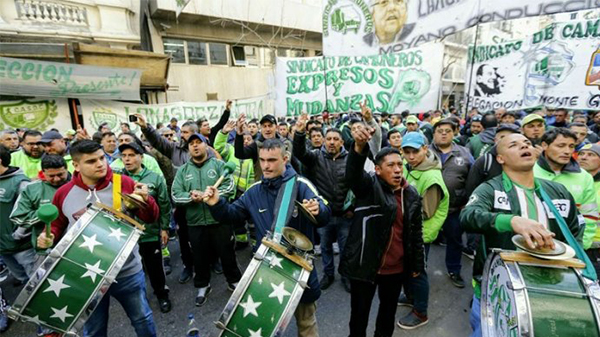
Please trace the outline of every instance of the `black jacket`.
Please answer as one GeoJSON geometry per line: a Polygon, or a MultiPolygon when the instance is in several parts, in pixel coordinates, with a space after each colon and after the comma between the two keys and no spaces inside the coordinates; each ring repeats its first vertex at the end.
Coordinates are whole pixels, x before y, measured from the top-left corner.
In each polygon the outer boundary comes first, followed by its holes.
{"type": "Polygon", "coordinates": [[[293,155],[302,163],[305,174],[317,188],[321,196],[328,201],[332,211],[332,216],[341,216],[343,212],[343,207],[349,188],[346,183],[345,176],[346,163],[348,152],[342,147],[342,151],[338,157],[334,159],[324,148],[309,150],[304,145],[306,133],[295,132],[293,147],[293,155]]]}
{"type": "MultiPolygon", "coordinates": [[[[349,152],[346,168],[346,179],[350,187],[356,196],[356,206],[353,220],[341,259],[339,270],[340,274],[356,280],[373,282],[381,266],[383,257],[391,237],[393,222],[395,218],[397,209],[396,197],[388,185],[373,174],[368,174],[363,170],[369,149],[367,145],[362,154],[356,153],[352,145],[349,152]]],[[[405,183],[402,191],[403,195],[402,200],[404,208],[403,227],[404,272],[422,272],[425,266],[424,257],[424,248],[422,232],[422,205],[421,198],[415,188],[405,183]]]]}
{"type": "MultiPolygon", "coordinates": [[[[474,162],[474,160],[469,150],[462,146],[454,144],[452,144],[452,148],[446,159],[442,164],[442,174],[444,182],[449,192],[450,201],[449,210],[450,213],[455,212],[467,203],[468,197],[465,190],[466,183],[470,168],[474,162]]],[[[431,149],[441,159],[441,150],[434,144],[432,144],[431,149]]]]}
{"type": "Polygon", "coordinates": [[[479,185],[501,174],[502,172],[502,166],[496,161],[497,147],[493,146],[489,152],[477,159],[471,168],[466,183],[465,190],[465,194],[468,198],[479,185]]]}

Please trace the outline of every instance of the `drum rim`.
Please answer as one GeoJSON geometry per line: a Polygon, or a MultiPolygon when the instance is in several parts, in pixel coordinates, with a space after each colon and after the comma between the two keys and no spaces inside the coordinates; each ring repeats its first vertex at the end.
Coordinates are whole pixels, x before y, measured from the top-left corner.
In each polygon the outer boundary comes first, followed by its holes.
{"type": "Polygon", "coordinates": [[[98,216],[108,216],[120,223],[124,223],[132,228],[132,233],[124,243],[120,249],[118,257],[113,261],[96,287],[85,303],[77,312],[76,319],[73,320],[67,329],[58,328],[46,323],[43,324],[67,335],[77,335],[82,330],[85,323],[93,313],[102,298],[106,293],[132,252],[140,237],[142,232],[133,225],[126,224],[123,219],[113,216],[107,208],[92,204],[88,208],[71,228],[67,229],[65,235],[59,242],[49,255],[43,260],[41,265],[49,264],[49,266],[43,274],[36,273],[28,282],[24,289],[18,296],[13,305],[9,311],[9,315],[12,319],[26,321],[30,321],[29,316],[25,316],[20,313],[28,306],[32,299],[47,278],[54,270],[64,255],[71,247],[75,241],[93,220],[98,216]],[[31,284],[34,290],[27,292],[23,291],[31,284]],[[127,252],[127,257],[122,256],[127,252]],[[13,310],[15,306],[19,310],[13,310]],[[103,287],[107,290],[102,292],[103,287]]]}
{"type": "MultiPolygon", "coordinates": [[[[250,286],[250,281],[254,279],[269,251],[276,253],[278,252],[263,243],[254,255],[246,270],[252,267],[252,273],[246,274],[245,271],[236,288],[227,303],[218,320],[214,322],[217,327],[220,331],[218,336],[222,336],[225,332],[230,330],[226,327],[230,324],[234,312],[238,309],[240,301],[250,286]]],[[[291,308],[296,308],[299,303],[306,286],[310,273],[311,272],[296,264],[292,260],[291,262],[299,268],[300,274],[288,301],[281,316],[275,325],[275,328],[270,336],[279,336],[283,335],[293,316],[294,312],[291,308]]]]}
{"type": "Polygon", "coordinates": [[[507,272],[509,280],[513,285],[513,293],[515,300],[515,306],[518,330],[520,335],[525,335],[534,336],[532,316],[530,315],[531,309],[529,298],[524,280],[518,265],[513,262],[507,262],[502,259],[500,253],[504,250],[498,249],[492,249],[492,254],[489,255],[485,263],[483,273],[481,284],[480,315],[482,337],[496,337],[489,330],[486,323],[489,318],[487,307],[484,303],[484,298],[487,298],[488,293],[487,288],[489,279],[488,277],[492,263],[497,259],[500,259],[507,272]]]}

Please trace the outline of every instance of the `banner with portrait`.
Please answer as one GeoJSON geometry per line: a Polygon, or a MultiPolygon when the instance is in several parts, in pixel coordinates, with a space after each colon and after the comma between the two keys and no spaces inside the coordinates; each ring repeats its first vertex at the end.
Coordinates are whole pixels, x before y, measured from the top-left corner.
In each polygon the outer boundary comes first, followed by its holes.
{"type": "Polygon", "coordinates": [[[467,28],[483,23],[596,8],[600,8],[600,0],[505,0],[499,1],[479,0],[323,0],[322,26],[323,38],[323,54],[327,56],[347,56],[381,54],[400,51],[453,34],[467,28]]]}
{"type": "Polygon", "coordinates": [[[540,107],[578,109],[600,109],[600,19],[562,22],[549,25],[544,29],[524,39],[505,42],[499,44],[471,46],[468,51],[468,77],[466,87],[468,91],[466,99],[467,109],[476,108],[482,111],[489,111],[501,108],[512,110],[540,107]]]}
{"type": "Polygon", "coordinates": [[[444,50],[443,44],[431,43],[418,47],[401,52],[383,55],[344,57],[277,58],[275,75],[276,93],[276,112],[278,116],[287,117],[297,116],[303,112],[310,114],[319,114],[326,109],[330,112],[341,112],[360,111],[359,103],[366,101],[368,106],[374,111],[392,113],[407,110],[415,112],[433,109],[437,107],[441,81],[442,62],[444,50]]]}
{"type": "MultiPolygon", "coordinates": [[[[195,121],[201,118],[206,118],[213,127],[220,118],[225,108],[226,101],[190,102],[180,102],[160,104],[137,104],[113,101],[80,100],[82,112],[86,127],[96,130],[100,124],[106,122],[113,133],[119,130],[121,122],[128,122],[128,116],[139,113],[145,116],[148,123],[155,126],[159,123],[168,124],[172,117],[177,118],[180,125],[187,120],[195,121]]],[[[232,118],[236,118],[243,113],[248,120],[255,118],[259,119],[266,114],[273,114],[273,102],[266,96],[251,97],[253,98],[233,100],[232,107],[232,118]]],[[[131,129],[135,132],[140,131],[137,125],[130,123],[131,129]]]]}

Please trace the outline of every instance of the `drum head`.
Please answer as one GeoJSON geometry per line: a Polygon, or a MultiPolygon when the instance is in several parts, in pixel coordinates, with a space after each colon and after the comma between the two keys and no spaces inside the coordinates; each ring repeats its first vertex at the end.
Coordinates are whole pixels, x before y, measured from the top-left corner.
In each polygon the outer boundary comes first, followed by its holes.
{"type": "Polygon", "coordinates": [[[284,227],[282,230],[282,234],[285,239],[289,244],[298,249],[304,251],[309,251],[313,249],[313,245],[311,241],[303,234],[299,231],[293,228],[289,227],[284,227]]]}
{"type": "Polygon", "coordinates": [[[519,234],[512,237],[512,241],[516,247],[524,251],[536,256],[556,256],[564,254],[567,250],[566,245],[560,241],[553,239],[555,245],[555,249],[550,249],[546,248],[542,249],[531,249],[527,244],[524,237],[519,234]]]}
{"type": "Polygon", "coordinates": [[[314,224],[317,224],[317,220],[316,219],[310,211],[308,211],[302,203],[296,200],[295,203],[298,208],[303,215],[311,222],[314,224]]]}

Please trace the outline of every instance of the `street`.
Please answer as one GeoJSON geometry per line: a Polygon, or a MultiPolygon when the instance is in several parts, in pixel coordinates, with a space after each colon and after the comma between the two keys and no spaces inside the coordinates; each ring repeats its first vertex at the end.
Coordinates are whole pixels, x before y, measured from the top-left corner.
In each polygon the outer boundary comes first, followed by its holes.
{"type": "MultiPolygon", "coordinates": [[[[395,329],[394,336],[409,336],[464,337],[470,335],[469,318],[469,306],[472,295],[472,290],[470,285],[472,266],[472,261],[463,256],[463,277],[467,286],[463,289],[456,288],[449,281],[444,265],[445,247],[432,245],[430,253],[428,270],[430,283],[429,324],[417,329],[404,331],[399,328],[395,329]]],[[[212,324],[219,316],[231,293],[227,290],[224,277],[213,273],[211,285],[213,289],[206,304],[200,308],[194,306],[196,292],[191,281],[183,285],[177,281],[182,267],[177,242],[171,241],[169,245],[172,257],[173,273],[167,276],[167,283],[171,290],[171,298],[174,310],[166,314],[160,313],[156,299],[148,282],[148,293],[159,336],[185,336],[188,322],[187,317],[189,313],[193,313],[202,336],[217,336],[219,330],[212,324]]],[[[324,291],[318,302],[317,318],[321,337],[348,336],[348,323],[350,315],[350,296],[343,288],[337,274],[335,283],[328,289],[324,291]]],[[[108,336],[136,336],[128,319],[118,302],[112,299],[108,332],[108,336]]],[[[9,330],[3,334],[9,337],[35,336],[36,327],[30,323],[12,322],[9,330]]],[[[15,299],[19,290],[12,285],[14,279],[10,277],[1,285],[9,302],[15,299]]],[[[378,302],[376,294],[371,310],[368,337],[373,334],[378,302]]],[[[251,257],[250,247],[238,252],[238,262],[245,268],[251,257]]],[[[285,337],[297,336],[293,318],[285,337]]],[[[409,308],[398,308],[397,319],[409,312],[409,308]]],[[[316,262],[320,278],[322,274],[321,261],[319,257],[316,262]]],[[[336,269],[338,259],[336,255],[336,269]]]]}

